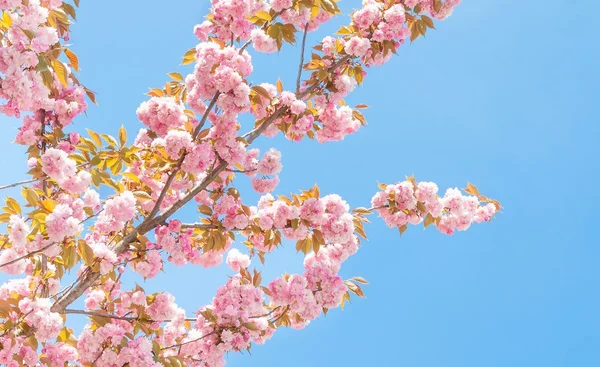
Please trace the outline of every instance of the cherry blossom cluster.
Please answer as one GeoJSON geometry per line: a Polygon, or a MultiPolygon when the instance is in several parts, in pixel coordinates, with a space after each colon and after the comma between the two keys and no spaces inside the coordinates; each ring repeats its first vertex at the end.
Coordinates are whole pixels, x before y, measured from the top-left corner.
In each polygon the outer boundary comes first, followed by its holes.
{"type": "Polygon", "coordinates": [[[494,202],[481,202],[476,195],[463,195],[460,190],[454,188],[448,189],[442,198],[438,194],[438,186],[431,182],[421,182],[417,183],[413,180],[409,180],[391,185],[386,185],[385,189],[375,194],[372,199],[371,204],[389,227],[396,227],[400,228],[409,224],[415,225],[420,223],[429,216],[439,231],[449,235],[453,234],[455,230],[464,231],[468,229],[472,223],[480,223],[490,221],[499,208],[494,202]]]}
{"type": "Polygon", "coordinates": [[[366,76],[364,68],[385,63],[404,41],[433,27],[430,17],[444,20],[460,0],[366,0],[336,37],[324,37],[309,60],[304,60],[306,35],[340,12],[335,0],[312,2],[292,0],[212,0],[211,14],[193,30],[200,43],[184,55],[184,65],[195,64],[190,74],[169,73],[172,79],[162,88],[153,88],[136,112],[142,126],[133,143],[127,144],[127,130],[120,128],[118,138],[89,131],[89,139],[62,129],[86,109],[85,94],[94,102],[94,93],[80,85],[73,72],[78,71],[78,57],[64,45],[79,1],[45,0],[0,0],[0,85],[1,113],[24,117],[15,142],[29,146],[27,161],[32,185],[23,187],[21,200],[6,198],[0,219],[7,227],[0,251],[0,271],[23,276],[0,285],[0,363],[11,367],[77,364],[100,367],[182,365],[210,367],[225,365],[225,355],[266,342],[279,327],[303,328],[328,310],[344,305],[352,292],[361,297],[363,292],[353,281],[364,283],[362,278],[343,279],[340,275],[342,264],[358,250],[367,216],[375,210],[389,226],[404,230],[408,224],[434,224],[443,233],[466,230],[471,224],[489,221],[500,208],[499,203],[480,195],[471,184],[464,194],[453,188],[440,198],[436,184],[410,180],[394,185],[383,185],[372,201],[373,208],[351,208],[338,194],[321,196],[317,187],[289,197],[271,195],[276,189],[282,169],[281,152],[273,148],[261,151],[249,146],[260,136],[273,137],[282,132],[288,140],[299,141],[306,137],[322,143],[342,140],[365,124],[360,105],[349,107],[344,100],[366,76]],[[189,318],[175,302],[175,296],[164,292],[149,294],[142,288],[122,289],[122,277],[130,270],[147,279],[157,277],[167,261],[178,266],[189,264],[209,268],[224,262],[235,273],[217,291],[214,299],[189,318]],[[279,80],[274,84],[251,81],[253,66],[249,50],[270,53],[281,50],[283,43],[297,43],[302,32],[301,66],[296,87],[285,89],[279,80]],[[305,254],[302,274],[286,274],[263,283],[262,274],[252,267],[285,240],[295,241],[297,250],[305,254]],[[256,206],[246,206],[233,182],[239,174],[247,176],[254,190],[262,195],[256,206]],[[194,200],[201,215],[198,223],[183,224],[172,215],[194,200]],[[67,326],[63,318],[71,313],[90,320],[78,336],[67,326]],[[74,284],[60,284],[67,271],[77,272],[74,284]],[[115,190],[100,198],[101,184],[115,190]],[[84,296],[82,310],[69,308],[84,296]],[[245,127],[243,114],[256,120],[245,127]],[[238,235],[247,240],[232,248],[238,235]],[[311,75],[302,82],[302,70],[311,75]]]}
{"type": "MultiPolygon", "coordinates": [[[[68,157],[68,153],[63,150],[55,148],[49,148],[42,156],[42,170],[46,175],[57,182],[61,189],[77,195],[81,194],[91,185],[91,174],[85,170],[80,170],[77,173],[76,162],[68,157]]],[[[69,149],[71,145],[68,145],[64,148],[69,149]]]]}
{"type": "Polygon", "coordinates": [[[56,59],[48,59],[37,56],[50,53],[56,49],[60,38],[68,39],[68,32],[60,33],[57,28],[47,23],[52,11],[67,18],[61,7],[64,2],[57,0],[48,1],[32,0],[27,2],[17,1],[5,1],[0,6],[4,16],[10,18],[10,26],[2,36],[0,42],[0,72],[3,76],[1,79],[0,98],[7,101],[0,109],[7,116],[19,116],[23,112],[30,112],[34,115],[24,117],[22,128],[15,142],[26,145],[32,145],[40,140],[39,128],[44,124],[51,124],[59,129],[71,123],[72,119],[87,109],[84,88],[73,81],[70,77],[71,70],[69,66],[56,59]],[[47,64],[51,61],[54,71],[50,71],[47,64]],[[49,94],[49,88],[53,89],[53,93],[49,94]],[[37,70],[47,70],[41,73],[37,70]]]}
{"type": "Polygon", "coordinates": [[[413,8],[420,5],[421,7],[421,13],[425,14],[429,14],[436,19],[440,20],[444,20],[452,14],[454,7],[460,4],[461,0],[446,0],[442,2],[441,0],[404,0],[405,5],[413,8]]]}
{"type": "Polygon", "coordinates": [[[11,305],[11,309],[4,321],[6,326],[13,325],[18,326],[23,330],[30,329],[30,334],[22,333],[3,333],[0,337],[0,363],[7,366],[17,366],[16,358],[20,359],[27,366],[38,366],[40,361],[45,365],[53,366],[62,365],[67,361],[73,361],[77,359],[78,354],[76,349],[69,345],[61,342],[53,343],[52,340],[56,338],[63,326],[62,317],[57,313],[49,311],[53,300],[46,298],[40,298],[33,300],[29,298],[31,292],[30,287],[32,277],[9,280],[0,287],[0,301],[11,305]],[[32,334],[36,340],[44,343],[41,351],[43,355],[41,358],[35,345],[30,343],[27,339],[32,334]]]}

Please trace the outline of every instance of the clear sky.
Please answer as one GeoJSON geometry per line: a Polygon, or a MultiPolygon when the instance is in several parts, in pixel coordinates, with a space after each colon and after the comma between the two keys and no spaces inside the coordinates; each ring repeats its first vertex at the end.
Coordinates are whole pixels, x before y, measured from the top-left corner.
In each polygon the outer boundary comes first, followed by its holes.
{"type": "MultiPolygon", "coordinates": [[[[381,68],[371,68],[365,82],[349,99],[350,104],[365,103],[372,107],[365,112],[369,125],[342,142],[323,145],[313,142],[291,143],[281,139],[260,139],[260,148],[275,146],[282,151],[284,168],[278,193],[283,194],[319,184],[323,193],[339,193],[353,206],[367,206],[379,182],[393,183],[413,173],[419,180],[436,181],[444,189],[474,182],[484,194],[502,201],[505,210],[493,223],[474,226],[467,232],[448,237],[433,230],[411,229],[401,238],[375,217],[367,229],[369,240],[342,268],[343,277],[361,275],[372,283],[365,287],[367,300],[356,299],[343,311],[336,309],[301,331],[281,330],[266,345],[253,347],[252,355],[231,355],[227,366],[363,366],[367,365],[421,367],[600,366],[600,252],[597,226],[600,138],[598,17],[599,1],[536,0],[464,1],[450,18],[412,46],[403,45],[397,57],[381,68]]],[[[114,135],[123,123],[133,136],[140,125],[134,113],[148,88],[161,86],[178,65],[184,52],[196,43],[191,28],[203,19],[209,6],[208,0],[155,1],[83,0],[71,40],[81,64],[80,81],[98,93],[99,104],[74,123],[79,132],[85,127],[114,135]]],[[[199,306],[207,303],[230,272],[221,267],[207,271],[198,267],[167,267],[166,273],[143,284],[150,291],[168,290],[190,314],[199,306]]],[[[295,77],[299,48],[289,47],[277,57],[256,56],[252,82],[275,82],[279,76],[290,89],[295,77]]],[[[11,143],[19,123],[2,117],[0,127],[2,185],[25,177],[24,149],[11,143]]],[[[287,271],[300,272],[302,259],[288,242],[284,249],[267,257],[266,280],[287,271]]],[[[257,196],[249,191],[245,178],[240,179],[247,203],[255,203],[257,196]]],[[[347,12],[361,5],[358,1],[344,0],[340,6],[347,12]]],[[[308,36],[312,45],[325,34],[308,36]]],[[[346,16],[322,31],[334,29],[346,16]]],[[[191,210],[183,219],[194,220],[191,210]]]]}

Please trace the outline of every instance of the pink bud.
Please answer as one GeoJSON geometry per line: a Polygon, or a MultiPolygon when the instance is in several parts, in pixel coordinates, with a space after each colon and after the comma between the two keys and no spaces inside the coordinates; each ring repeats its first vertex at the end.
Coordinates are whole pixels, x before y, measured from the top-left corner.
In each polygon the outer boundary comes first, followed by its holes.
{"type": "Polygon", "coordinates": [[[168,226],[170,231],[173,232],[179,232],[181,229],[181,222],[177,220],[171,220],[168,226]]]}
{"type": "Polygon", "coordinates": [[[78,144],[78,143],[80,139],[80,135],[78,133],[74,132],[69,134],[69,141],[74,145],[78,144]]]}

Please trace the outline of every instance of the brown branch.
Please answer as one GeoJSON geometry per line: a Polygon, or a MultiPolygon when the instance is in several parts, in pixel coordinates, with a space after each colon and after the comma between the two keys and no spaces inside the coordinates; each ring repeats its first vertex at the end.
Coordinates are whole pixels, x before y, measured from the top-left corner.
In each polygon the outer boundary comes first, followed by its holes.
{"type": "MultiPolygon", "coordinates": [[[[43,156],[46,150],[45,131],[45,119],[46,111],[42,109],[41,112],[41,154],[39,155],[43,156]]],[[[47,262],[48,260],[46,255],[42,254],[41,264],[42,272],[41,274],[44,275],[46,274],[48,265],[47,262]]],[[[46,284],[43,283],[41,293],[42,298],[47,298],[48,296],[49,290],[46,284]]],[[[42,189],[44,197],[46,196],[47,184],[45,180],[42,183],[42,189]]]]}
{"type": "Polygon", "coordinates": [[[108,347],[109,346],[104,346],[100,353],[94,360],[91,365],[91,366],[95,366],[98,360],[100,359],[104,352],[108,347]]]}
{"type": "Polygon", "coordinates": [[[89,220],[90,219],[91,219],[97,216],[101,213],[102,213],[103,209],[94,214],[87,217],[79,223],[82,224],[89,220]]]}
{"type": "Polygon", "coordinates": [[[269,316],[275,312],[282,307],[280,306],[278,306],[266,314],[255,316],[248,317],[251,318],[260,318],[269,316]]]}
{"type": "Polygon", "coordinates": [[[289,311],[290,306],[288,304],[283,311],[275,320],[274,320],[270,322],[274,324],[278,321],[289,311]]]}
{"type": "Polygon", "coordinates": [[[199,341],[205,338],[206,337],[213,335],[217,333],[217,331],[215,330],[199,338],[185,342],[169,346],[161,348],[161,350],[163,350],[180,347],[184,345],[185,345],[199,341]]]}
{"type": "MultiPolygon", "coordinates": [[[[162,223],[166,222],[167,219],[197,195],[208,187],[227,167],[227,162],[221,161],[218,165],[214,167],[201,183],[179,200],[161,214],[153,218],[148,217],[137,227],[132,229],[113,249],[118,256],[126,250],[131,242],[135,240],[138,234],[143,235],[162,223]]],[[[69,291],[57,300],[50,309],[54,312],[61,312],[70,304],[80,297],[101,275],[99,272],[90,272],[77,284],[69,291]]],[[[253,130],[244,135],[249,145],[279,117],[289,109],[284,106],[279,108],[260,125],[253,130]]],[[[321,81],[317,81],[312,86],[301,93],[297,94],[297,98],[302,99],[307,96],[319,87],[321,81]]],[[[347,54],[331,66],[328,70],[332,71],[351,58],[347,54]]]]}
{"type": "Polygon", "coordinates": [[[216,92],[216,93],[211,101],[208,106],[206,110],[193,133],[192,140],[196,141],[195,140],[200,132],[202,128],[207,120],[210,112],[215,105],[220,95],[220,92],[216,92]]]}
{"type": "Polygon", "coordinates": [[[220,228],[216,225],[209,224],[195,223],[186,223],[188,224],[183,224],[182,223],[181,228],[185,228],[204,229],[216,229],[220,228]]]}
{"type": "Polygon", "coordinates": [[[13,187],[29,183],[35,182],[46,178],[42,177],[39,177],[41,178],[36,178],[22,181],[11,184],[0,186],[0,190],[2,190],[13,187]]]}
{"type": "Polygon", "coordinates": [[[44,251],[52,246],[56,245],[56,243],[52,243],[42,248],[32,252],[24,255],[20,257],[2,264],[0,264],[0,268],[6,266],[10,265],[19,261],[27,258],[44,251]]]}
{"type": "MultiPolygon", "coordinates": [[[[137,321],[153,323],[156,322],[170,322],[174,320],[156,320],[130,316],[121,316],[92,311],[79,310],[71,309],[66,309],[60,313],[67,314],[77,314],[91,316],[95,316],[99,317],[115,319],[129,321],[137,321]]],[[[185,321],[196,321],[196,318],[185,318],[185,321]]]]}
{"type": "Polygon", "coordinates": [[[301,83],[302,71],[304,62],[304,58],[306,39],[308,26],[309,24],[307,23],[304,29],[303,37],[302,39],[301,50],[300,61],[297,75],[296,84],[296,94],[299,92],[301,83]]]}
{"type": "MultiPolygon", "coordinates": [[[[145,219],[152,219],[158,212],[162,203],[168,192],[172,183],[177,175],[181,169],[181,166],[188,152],[184,152],[179,159],[176,164],[172,172],[169,176],[154,206],[151,211],[145,219]]],[[[210,103],[207,107],[206,110],[198,124],[193,133],[192,140],[195,141],[197,137],[208,118],[210,112],[216,103],[220,93],[216,92],[210,103]]]]}

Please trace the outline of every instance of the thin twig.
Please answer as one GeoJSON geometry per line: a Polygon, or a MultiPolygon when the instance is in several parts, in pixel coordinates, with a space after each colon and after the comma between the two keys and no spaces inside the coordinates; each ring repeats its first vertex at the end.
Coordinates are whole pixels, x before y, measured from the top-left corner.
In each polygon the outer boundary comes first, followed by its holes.
{"type": "Polygon", "coordinates": [[[161,348],[161,350],[163,350],[180,347],[184,345],[185,345],[199,341],[211,335],[213,335],[217,333],[217,331],[215,330],[199,338],[185,342],[181,343],[166,347],[161,348]]]}
{"type": "MultiPolygon", "coordinates": [[[[126,251],[130,243],[136,239],[138,235],[143,235],[147,233],[158,225],[165,222],[168,218],[190,201],[198,194],[207,188],[221,173],[225,171],[228,165],[226,162],[222,161],[212,169],[198,185],[161,214],[153,218],[147,218],[139,225],[131,230],[114,248],[114,250],[117,256],[126,251]]],[[[100,272],[90,272],[77,284],[68,292],[56,300],[50,309],[54,312],[60,312],[77,299],[100,278],[100,272]]],[[[244,135],[247,139],[248,144],[252,143],[267,128],[284,113],[289,109],[282,106],[275,111],[267,118],[258,127],[244,135]]],[[[303,99],[319,87],[321,81],[316,81],[312,86],[302,92],[297,94],[297,99],[303,99]]],[[[346,55],[333,64],[328,70],[333,71],[338,67],[349,60],[351,57],[346,55]]]]}
{"type": "Polygon", "coordinates": [[[189,223],[187,224],[182,224],[181,227],[184,228],[204,229],[218,229],[219,227],[215,225],[198,223],[189,223]]]}
{"type": "MultiPolygon", "coordinates": [[[[171,322],[174,320],[159,320],[147,319],[138,317],[130,316],[120,316],[112,314],[108,314],[94,311],[90,311],[70,309],[66,309],[61,313],[66,314],[77,314],[90,316],[94,316],[106,318],[122,320],[127,321],[138,321],[152,323],[158,322],[160,323],[167,322],[171,322]]],[[[185,321],[196,321],[196,318],[185,318],[185,321]]]]}
{"type": "Polygon", "coordinates": [[[52,246],[56,245],[56,243],[52,243],[42,248],[32,252],[24,255],[20,257],[2,264],[0,264],[0,268],[6,266],[10,265],[19,261],[27,258],[44,251],[52,246]]]}
{"type": "Polygon", "coordinates": [[[44,177],[39,177],[41,178],[36,178],[22,181],[7,185],[1,186],[0,185],[0,190],[2,190],[13,187],[21,185],[38,181],[44,179],[44,177]]]}
{"type": "Polygon", "coordinates": [[[248,317],[251,318],[260,318],[269,316],[273,313],[277,311],[277,310],[281,308],[281,306],[278,306],[266,314],[262,315],[248,317]]]}
{"type": "MultiPolygon", "coordinates": [[[[177,162],[172,172],[169,176],[154,206],[151,211],[146,218],[146,220],[151,219],[157,214],[163,201],[167,194],[174,179],[181,169],[181,166],[187,154],[187,150],[181,156],[177,162]]],[[[210,103],[207,107],[206,110],[193,133],[192,139],[194,142],[208,118],[210,112],[216,103],[221,92],[216,92],[210,103]]]]}
{"type": "Polygon", "coordinates": [[[276,319],[271,322],[272,323],[274,324],[282,318],[288,311],[290,307],[291,306],[287,305],[284,310],[276,319]]]}
{"type": "Polygon", "coordinates": [[[89,220],[90,219],[91,219],[99,215],[104,209],[101,210],[94,214],[89,216],[80,222],[80,224],[82,224],[89,220]]]}
{"type": "MultiPolygon", "coordinates": [[[[41,156],[45,154],[46,150],[45,131],[45,121],[46,111],[42,109],[41,112],[41,156]]],[[[48,260],[46,255],[42,254],[41,264],[42,272],[42,276],[46,275],[48,265],[47,262],[48,260]]],[[[49,289],[45,283],[42,286],[41,294],[42,298],[48,298],[49,289]]],[[[42,183],[43,199],[45,199],[47,187],[47,182],[44,180],[42,183]]]]}
{"type": "Polygon", "coordinates": [[[306,40],[308,25],[308,21],[305,27],[302,40],[301,49],[300,61],[296,82],[296,93],[298,93],[300,89],[302,73],[304,61],[304,57],[306,40]]]}

